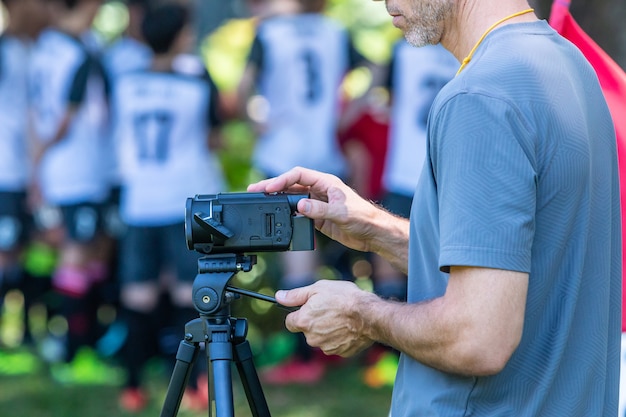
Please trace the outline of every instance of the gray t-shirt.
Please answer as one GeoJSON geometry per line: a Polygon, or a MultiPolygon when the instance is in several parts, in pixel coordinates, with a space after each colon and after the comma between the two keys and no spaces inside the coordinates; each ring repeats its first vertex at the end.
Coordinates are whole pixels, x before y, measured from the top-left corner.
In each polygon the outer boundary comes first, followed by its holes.
{"type": "Polygon", "coordinates": [[[392,401],[392,417],[412,416],[615,416],[617,409],[621,312],[621,255],[619,189],[614,128],[595,73],[576,48],[553,31],[545,21],[504,26],[493,31],[479,47],[470,64],[440,92],[431,110],[427,159],[415,195],[411,215],[411,225],[408,300],[415,303],[444,295],[450,265],[489,267],[530,273],[523,338],[503,372],[491,377],[465,377],[439,372],[402,354],[392,401]]]}

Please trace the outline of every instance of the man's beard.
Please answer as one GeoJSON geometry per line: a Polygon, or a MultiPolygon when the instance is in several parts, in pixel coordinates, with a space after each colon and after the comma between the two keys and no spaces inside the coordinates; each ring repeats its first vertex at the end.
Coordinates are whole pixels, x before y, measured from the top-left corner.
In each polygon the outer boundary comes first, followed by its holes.
{"type": "Polygon", "coordinates": [[[407,28],[405,34],[406,41],[414,46],[419,47],[431,44],[438,44],[441,40],[443,29],[443,21],[451,15],[455,0],[435,0],[431,1],[425,0],[418,0],[416,4],[412,7],[410,17],[404,16],[407,20],[407,28]]]}

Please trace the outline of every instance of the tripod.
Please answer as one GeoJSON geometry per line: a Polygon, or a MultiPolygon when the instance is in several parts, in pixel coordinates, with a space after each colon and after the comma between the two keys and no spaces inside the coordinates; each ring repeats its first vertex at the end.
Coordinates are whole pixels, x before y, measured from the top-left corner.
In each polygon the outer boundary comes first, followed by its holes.
{"type": "Polygon", "coordinates": [[[253,417],[271,417],[255,367],[249,343],[246,339],[248,327],[246,320],[230,317],[230,304],[241,294],[276,303],[275,298],[229,286],[230,279],[239,271],[249,272],[256,261],[256,256],[252,255],[248,256],[232,254],[224,255],[208,255],[198,259],[198,273],[193,283],[193,305],[199,313],[199,318],[192,320],[185,325],[185,335],[179,346],[176,357],[176,362],[170,381],[160,417],[175,416],[178,412],[185,388],[202,343],[206,343],[206,353],[209,376],[209,417],[214,410],[217,417],[234,417],[231,365],[233,361],[236,365],[253,417]]]}

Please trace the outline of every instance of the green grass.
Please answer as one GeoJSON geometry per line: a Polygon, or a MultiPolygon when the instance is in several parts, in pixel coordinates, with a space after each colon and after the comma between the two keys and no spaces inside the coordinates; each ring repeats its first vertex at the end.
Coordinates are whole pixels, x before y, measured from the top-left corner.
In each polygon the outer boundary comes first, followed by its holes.
{"type": "MultiPolygon", "coordinates": [[[[24,351],[19,350],[9,354],[5,353],[0,358],[4,365],[0,369],[5,375],[0,374],[0,415],[10,417],[34,416],[49,417],[105,417],[130,415],[121,411],[117,404],[118,386],[78,383],[62,384],[54,381],[44,366],[19,367],[18,363],[22,361],[32,361],[24,351]],[[15,375],[6,375],[13,368],[15,375]]],[[[370,388],[363,383],[364,366],[357,360],[346,360],[332,366],[321,382],[313,386],[292,385],[283,387],[263,386],[264,392],[272,416],[286,417],[387,416],[391,391],[390,387],[370,388]]],[[[134,416],[159,416],[167,387],[168,374],[154,369],[147,372],[148,388],[151,399],[150,406],[134,416]]],[[[236,416],[246,417],[251,415],[238,375],[234,370],[232,384],[235,401],[236,416]]],[[[180,409],[178,415],[182,417],[205,416],[207,412],[195,413],[180,409]]]]}
{"type": "MultiPolygon", "coordinates": [[[[7,299],[0,317],[0,347],[3,342],[10,347],[0,348],[0,417],[106,417],[131,415],[121,411],[116,402],[125,373],[114,359],[103,360],[91,349],[77,355],[73,374],[68,378],[68,366],[58,365],[48,366],[37,354],[35,349],[21,346],[22,300],[18,294],[12,292],[7,299]]],[[[387,416],[391,395],[390,379],[395,373],[394,363],[384,365],[381,369],[387,384],[380,388],[371,388],[364,382],[366,366],[362,357],[329,361],[328,371],[321,382],[314,385],[262,386],[272,417],[326,417],[349,416],[370,417],[387,416]]],[[[293,350],[293,338],[286,330],[281,329],[284,312],[270,309],[260,316],[251,325],[248,338],[251,342],[258,370],[283,358],[293,350]]],[[[147,366],[145,379],[151,400],[149,406],[142,412],[134,415],[138,417],[159,416],[164,400],[171,371],[162,361],[154,360],[147,366]]],[[[237,417],[252,416],[238,374],[233,366],[233,391],[237,417]]],[[[208,412],[194,413],[180,409],[178,416],[183,417],[206,416],[208,412]]],[[[32,319],[36,327],[45,333],[45,324],[38,323],[42,318],[32,319]]],[[[254,314],[253,308],[247,308],[248,313],[254,314]]],[[[197,360],[207,360],[201,355],[197,360]]]]}
{"type": "MultiPolygon", "coordinates": [[[[35,348],[21,346],[23,300],[18,293],[12,292],[5,301],[0,317],[0,344],[5,343],[9,347],[0,348],[0,417],[94,417],[131,416],[119,408],[117,402],[124,374],[115,358],[103,360],[91,349],[83,349],[77,354],[72,367],[58,364],[50,366],[39,357],[35,348]]],[[[262,386],[272,417],[326,417],[349,416],[370,417],[387,416],[391,395],[391,387],[371,388],[364,381],[366,367],[362,357],[329,361],[328,371],[321,382],[314,385],[262,386]]],[[[265,366],[279,361],[293,351],[294,340],[290,333],[280,329],[284,312],[270,311],[257,318],[248,335],[259,371],[265,366]]],[[[146,367],[144,378],[150,398],[150,404],[143,412],[133,415],[138,417],[159,416],[167,390],[171,370],[164,361],[154,359],[146,367]]],[[[233,366],[233,390],[236,417],[252,416],[238,374],[233,366]]],[[[207,412],[195,413],[181,409],[177,416],[184,417],[207,416],[207,412]]],[[[33,327],[45,332],[45,325],[39,322],[44,319],[33,314],[33,327]]],[[[382,371],[387,380],[396,373],[393,363],[382,371]]],[[[207,360],[201,354],[197,360],[207,360]]],[[[251,307],[247,313],[254,314],[251,307]]]]}

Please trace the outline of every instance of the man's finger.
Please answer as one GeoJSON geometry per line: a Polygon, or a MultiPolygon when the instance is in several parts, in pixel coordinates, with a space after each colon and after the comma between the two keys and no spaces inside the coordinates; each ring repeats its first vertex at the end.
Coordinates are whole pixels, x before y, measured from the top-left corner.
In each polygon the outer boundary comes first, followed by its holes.
{"type": "Polygon", "coordinates": [[[310,295],[309,292],[309,287],[304,287],[286,291],[288,290],[280,290],[276,292],[275,297],[277,302],[285,306],[301,306],[306,303],[310,295]]]}

